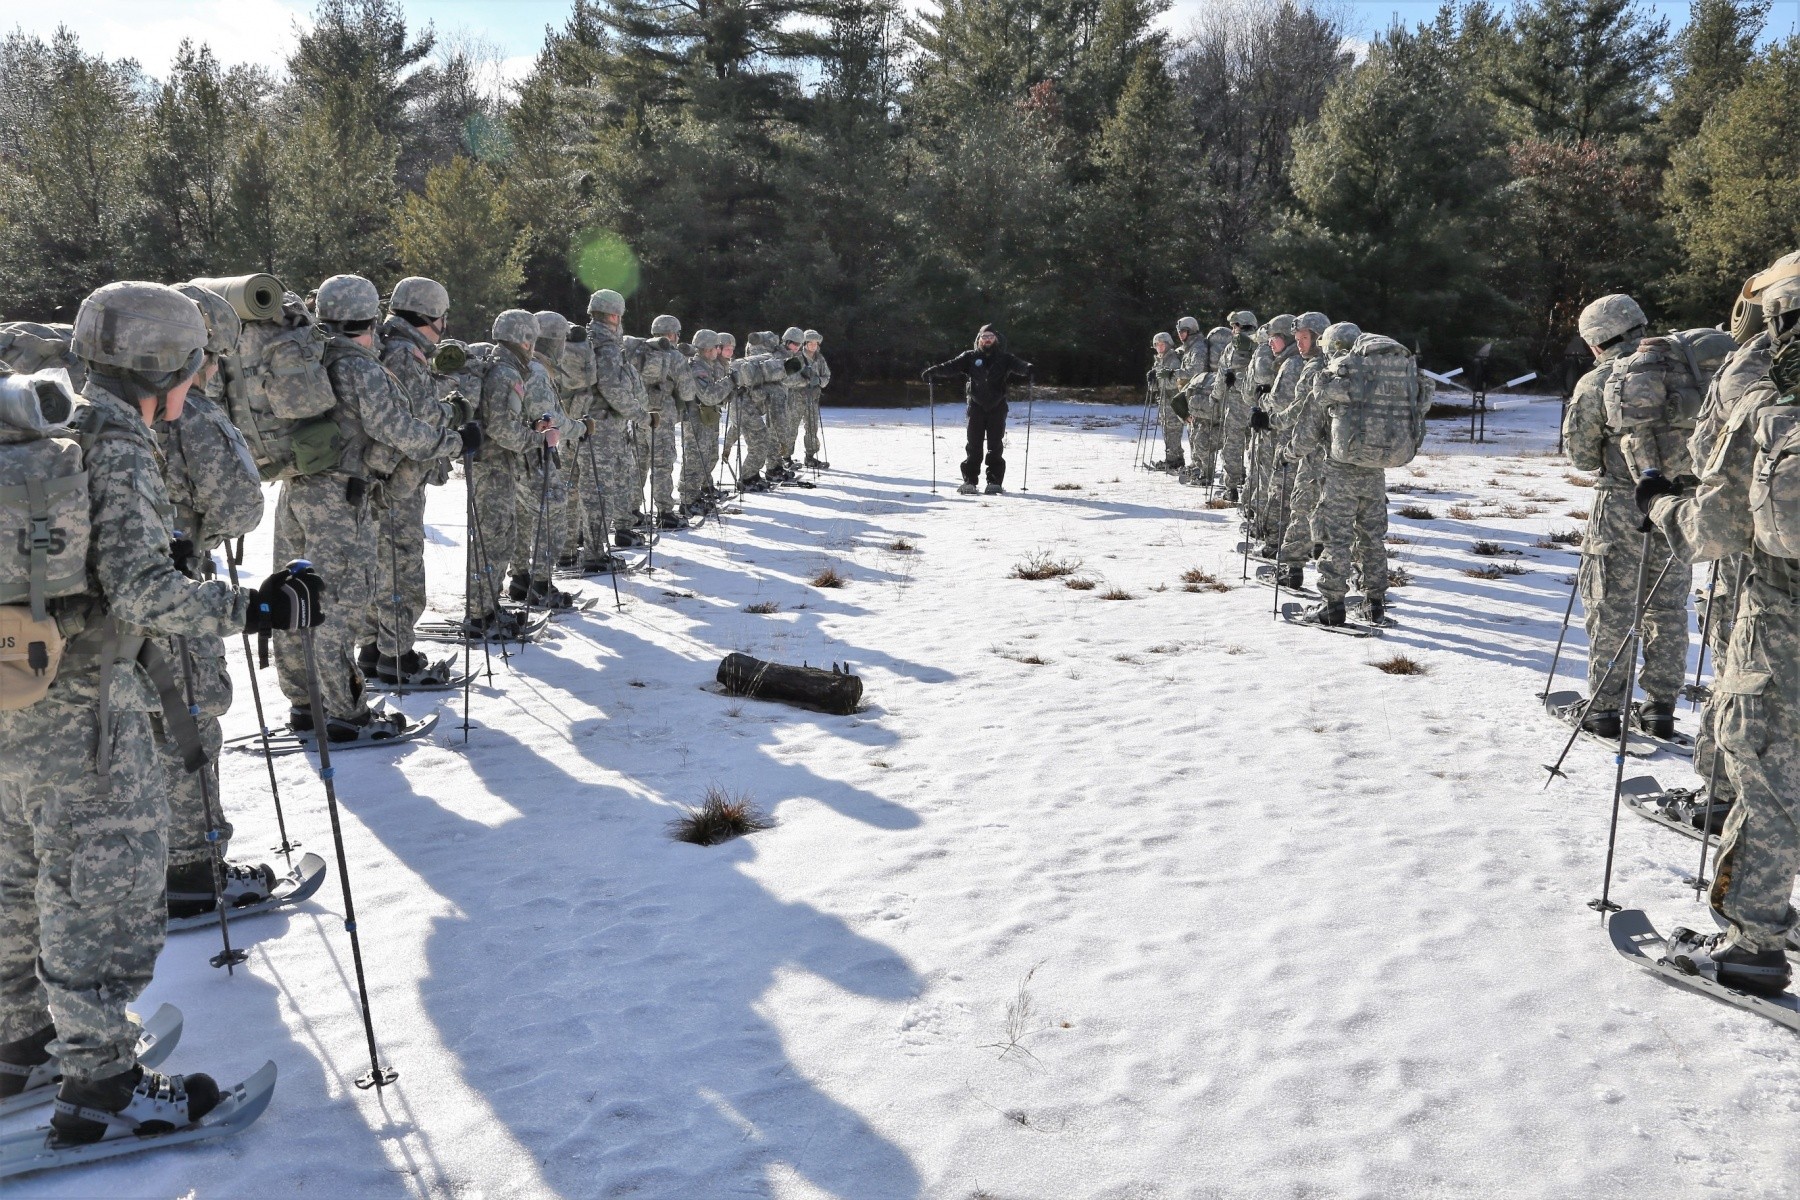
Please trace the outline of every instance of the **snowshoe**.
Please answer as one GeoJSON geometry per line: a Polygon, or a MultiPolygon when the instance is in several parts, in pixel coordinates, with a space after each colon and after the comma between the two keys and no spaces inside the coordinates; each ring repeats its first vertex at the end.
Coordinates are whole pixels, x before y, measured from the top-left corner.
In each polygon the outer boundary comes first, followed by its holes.
{"type": "Polygon", "coordinates": [[[633,565],[631,561],[621,556],[608,554],[601,558],[595,559],[583,559],[576,572],[584,576],[630,570],[633,565]]]}
{"type": "MultiPolygon", "coordinates": [[[[11,1043],[0,1044],[0,1117],[52,1101],[62,1078],[59,1065],[47,1049],[55,1035],[54,1026],[46,1026],[43,1030],[11,1043]]],[[[141,1067],[154,1067],[166,1060],[180,1042],[183,1025],[181,1010],[163,1003],[147,1021],[128,1011],[128,1018],[140,1027],[134,1056],[141,1067]]]]}
{"type": "Polygon", "coordinates": [[[531,584],[526,597],[529,606],[546,609],[552,612],[567,612],[577,607],[578,599],[574,594],[555,587],[550,580],[538,580],[531,584]]]}
{"type": "Polygon", "coordinates": [[[739,482],[739,488],[741,492],[754,493],[761,493],[771,491],[772,485],[759,473],[743,477],[739,482]]]}
{"type": "Polygon", "coordinates": [[[1380,630],[1348,619],[1344,602],[1333,602],[1327,601],[1308,609],[1297,603],[1286,603],[1281,606],[1281,616],[1285,622],[1352,637],[1363,638],[1379,636],[1380,630]],[[1334,616],[1337,622],[1330,621],[1334,616]]]}
{"type": "Polygon", "coordinates": [[[410,741],[428,732],[437,723],[437,714],[433,713],[416,723],[400,711],[388,709],[369,709],[353,718],[330,717],[327,722],[327,737],[333,750],[410,741]]]}
{"type": "Polygon", "coordinates": [[[615,531],[614,536],[614,545],[621,548],[646,547],[649,543],[647,538],[631,529],[622,528],[615,531]]]}
{"type": "Polygon", "coordinates": [[[1623,780],[1620,785],[1623,802],[1641,815],[1695,840],[1720,836],[1731,807],[1730,800],[1710,804],[1703,789],[1663,788],[1653,776],[1639,776],[1623,780]]]}
{"type": "Polygon", "coordinates": [[[64,1080],[58,1092],[51,1124],[54,1142],[61,1145],[89,1144],[107,1139],[158,1134],[193,1125],[213,1110],[220,1100],[220,1091],[213,1079],[205,1074],[169,1076],[136,1065],[124,1072],[93,1081],[64,1080]]]}
{"type": "Polygon", "coordinates": [[[1770,998],[1778,997],[1786,991],[1792,977],[1791,965],[1782,949],[1755,951],[1731,942],[1726,931],[1704,935],[1679,927],[1673,930],[1668,940],[1669,953],[1666,959],[1677,969],[1712,980],[1726,987],[1770,998]]]}
{"type": "MultiPolygon", "coordinates": [[[[1610,736],[1593,732],[1586,728],[1583,719],[1586,701],[1580,692],[1572,690],[1551,692],[1544,699],[1546,710],[1563,722],[1580,727],[1582,735],[1615,753],[1618,745],[1617,713],[1612,713],[1613,720],[1610,736]]],[[[1634,757],[1647,757],[1655,753],[1658,743],[1638,733],[1627,732],[1626,753],[1634,757]]]]}
{"type": "Polygon", "coordinates": [[[828,470],[830,466],[829,462],[811,455],[808,455],[805,460],[805,466],[810,469],[819,470],[828,470]]]}
{"type": "Polygon", "coordinates": [[[384,655],[380,661],[376,674],[367,685],[373,690],[396,693],[451,690],[463,686],[466,676],[456,664],[455,654],[433,662],[415,650],[408,652],[397,661],[384,655]]]}
{"type": "Polygon", "coordinates": [[[984,489],[984,494],[989,495],[995,495],[1004,494],[1004,489],[1000,483],[996,482],[989,482],[984,489]]]}
{"type": "MultiPolygon", "coordinates": [[[[165,883],[168,915],[171,920],[215,913],[214,874],[210,860],[167,869],[165,883]]],[[[266,864],[250,865],[226,860],[223,865],[223,899],[229,909],[253,906],[271,899],[276,883],[275,872],[266,864]]]]}
{"type": "Polygon", "coordinates": [[[1332,627],[1343,626],[1347,620],[1345,605],[1342,600],[1332,600],[1326,599],[1320,604],[1304,611],[1297,619],[1296,623],[1332,627]]]}
{"type": "Polygon", "coordinates": [[[1615,740],[1619,737],[1621,726],[1619,715],[1614,709],[1588,713],[1581,719],[1580,726],[1583,732],[1609,741],[1615,740]]]}
{"type": "MultiPolygon", "coordinates": [[[[233,924],[245,918],[260,915],[296,905],[308,899],[317,892],[324,882],[326,867],[324,859],[317,854],[308,852],[281,878],[275,882],[267,898],[259,902],[231,909],[229,916],[233,924]]],[[[216,916],[209,903],[205,912],[185,917],[170,916],[167,927],[169,933],[216,926],[216,916]]]]}
{"type": "MultiPolygon", "coordinates": [[[[1736,983],[1728,984],[1699,970],[1693,954],[1708,957],[1703,951],[1689,950],[1686,956],[1696,969],[1692,970],[1680,966],[1668,952],[1676,948],[1661,936],[1641,910],[1626,910],[1613,915],[1607,924],[1612,944],[1621,954],[1672,983],[1768,1018],[1800,1032],[1800,998],[1789,992],[1768,995],[1748,989],[1736,983]]],[[[1771,981],[1775,973],[1769,966],[1758,964],[1760,968],[1755,978],[1761,981],[1771,981]]]]}
{"type": "Polygon", "coordinates": [[[686,528],[687,523],[680,515],[673,511],[663,510],[657,518],[657,527],[663,530],[676,530],[686,528]]]}
{"type": "Polygon", "coordinates": [[[972,481],[966,481],[957,488],[959,494],[968,495],[974,495],[978,494],[978,489],[976,484],[972,481]]]}

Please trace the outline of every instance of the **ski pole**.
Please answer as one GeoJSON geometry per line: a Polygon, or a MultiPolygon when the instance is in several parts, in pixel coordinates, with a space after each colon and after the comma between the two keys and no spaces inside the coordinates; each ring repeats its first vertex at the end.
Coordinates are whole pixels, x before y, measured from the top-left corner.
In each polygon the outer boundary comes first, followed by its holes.
{"type": "Polygon", "coordinates": [[[1700,706],[1700,695],[1701,681],[1708,644],[1708,637],[1712,620],[1715,592],[1720,573],[1720,561],[1715,559],[1711,567],[1706,596],[1706,604],[1700,632],[1701,636],[1693,686],[1689,691],[1690,704],[1696,711],[1700,706]]]}
{"type": "Polygon", "coordinates": [[[593,446],[593,437],[584,439],[587,446],[589,462],[589,472],[595,482],[600,511],[600,517],[603,530],[607,531],[608,543],[605,550],[610,568],[612,586],[615,593],[615,610],[622,610],[622,601],[618,586],[618,558],[610,544],[611,534],[611,525],[606,507],[605,492],[599,473],[596,453],[593,446]]]}
{"type": "Polygon", "coordinates": [[[1574,603],[1579,587],[1579,568],[1576,577],[1571,581],[1569,598],[1567,603],[1548,676],[1544,690],[1538,694],[1540,699],[1547,698],[1550,694],[1571,619],[1574,603]]]}
{"type": "MultiPolygon", "coordinates": [[[[472,641],[469,635],[474,623],[473,605],[470,591],[465,585],[464,649],[463,712],[463,729],[465,745],[469,740],[471,727],[472,653],[472,641]]],[[[463,458],[466,485],[465,492],[465,508],[468,528],[465,532],[465,580],[472,574],[473,560],[473,530],[475,519],[472,479],[473,457],[465,451],[463,458]]],[[[484,622],[483,637],[485,654],[487,642],[484,622]]]]}
{"type": "Polygon", "coordinates": [[[1702,817],[1702,841],[1699,864],[1695,877],[1695,899],[1699,901],[1702,891],[1709,885],[1705,875],[1707,858],[1709,849],[1713,814],[1716,806],[1716,790],[1722,753],[1717,740],[1716,708],[1713,712],[1713,732],[1709,739],[1713,746],[1712,759],[1706,791],[1706,804],[1702,817]]]}
{"type": "MultiPolygon", "coordinates": [[[[823,462],[829,465],[830,457],[826,436],[826,429],[822,413],[822,398],[814,407],[814,413],[820,444],[820,455],[823,462]]],[[[819,468],[815,467],[815,480],[819,468]]]]}
{"type": "MultiPolygon", "coordinates": [[[[1291,484],[1283,487],[1283,497],[1282,518],[1277,538],[1285,541],[1287,523],[1291,518],[1291,484]]],[[[1278,550],[1274,567],[1275,597],[1272,619],[1280,619],[1279,598],[1282,580],[1282,566],[1278,550]]],[[[1285,465],[1278,459],[1276,470],[1282,472],[1285,465]]]]}
{"type": "MultiPolygon", "coordinates": [[[[504,611],[500,604],[498,584],[495,580],[491,557],[487,553],[484,533],[478,519],[479,507],[473,459],[465,458],[468,495],[470,542],[479,571],[476,580],[485,582],[486,594],[481,598],[484,604],[491,602],[490,611],[499,627],[499,643],[503,662],[510,662],[504,630],[504,611]]],[[[486,680],[491,685],[493,679],[489,643],[488,622],[484,619],[482,631],[486,680]]],[[[475,587],[483,587],[483,582],[477,582],[475,587]]]]}
{"type": "Polygon", "coordinates": [[[649,436],[648,470],[646,474],[649,481],[650,503],[650,525],[644,570],[648,573],[654,569],[653,564],[654,548],[660,533],[659,517],[654,476],[656,436],[658,422],[656,413],[653,409],[648,417],[650,431],[649,436]]]}
{"type": "Polygon", "coordinates": [[[1033,419],[1034,397],[1034,380],[1028,375],[1028,406],[1027,429],[1021,486],[1021,491],[1028,491],[1029,465],[1029,456],[1033,419]]]}
{"type": "MultiPolygon", "coordinates": [[[[241,632],[247,672],[252,694],[281,842],[274,850],[283,855],[288,867],[292,866],[292,851],[301,847],[300,843],[290,840],[285,827],[285,822],[269,738],[269,733],[256,672],[256,661],[252,654],[249,633],[241,632]]],[[[243,550],[241,537],[235,553],[230,543],[225,543],[228,573],[234,590],[239,587],[238,563],[241,559],[243,550]]]]}
{"type": "MultiPolygon", "coordinates": [[[[210,966],[227,968],[228,976],[234,974],[234,966],[248,960],[248,951],[232,948],[224,889],[224,863],[219,844],[223,819],[209,769],[217,760],[203,747],[205,759],[197,769],[189,770],[199,778],[208,827],[206,833],[211,870],[215,906],[222,943],[222,951],[209,959],[210,966]]],[[[197,721],[201,714],[196,700],[188,639],[177,634],[174,639],[180,660],[184,689],[189,715],[197,721]]]]}
{"type": "Polygon", "coordinates": [[[1622,794],[1623,773],[1629,734],[1631,703],[1636,684],[1643,617],[1647,602],[1645,590],[1652,537],[1652,533],[1646,518],[1641,549],[1633,623],[1626,636],[1628,658],[1625,684],[1620,701],[1620,724],[1615,761],[1615,776],[1602,893],[1588,905],[1600,913],[1603,922],[1606,913],[1618,910],[1620,906],[1610,901],[1610,882],[1614,861],[1617,827],[1622,794]]]}
{"type": "MultiPolygon", "coordinates": [[[[1551,781],[1563,774],[1560,768],[1581,732],[1580,724],[1592,702],[1593,696],[1604,690],[1626,649],[1633,634],[1629,631],[1610,660],[1598,683],[1570,716],[1576,724],[1555,763],[1545,766],[1549,776],[1544,786],[1547,790],[1551,781]]],[[[1666,561],[1645,596],[1654,595],[1661,581],[1674,561],[1672,554],[1666,561]]],[[[1642,619],[1641,607],[1632,628],[1642,619]]]]}
{"type": "MultiPolygon", "coordinates": [[[[355,1081],[359,1089],[381,1088],[397,1079],[398,1071],[381,1065],[373,1027],[359,934],[335,788],[335,770],[331,764],[329,737],[323,729],[314,739],[319,755],[319,775],[325,792],[339,870],[339,878],[344,904],[344,927],[349,936],[361,1010],[371,1065],[370,1070],[355,1081]]],[[[300,628],[306,668],[309,696],[315,713],[324,714],[324,706],[316,661],[313,626],[309,622],[300,628]]],[[[289,570],[296,574],[311,567],[304,559],[289,564],[289,570]]]]}
{"type": "Polygon", "coordinates": [[[936,439],[935,428],[935,386],[934,381],[928,374],[927,378],[928,388],[928,408],[930,425],[932,476],[931,490],[934,495],[937,490],[937,474],[935,448],[936,439]]]}
{"type": "Polygon", "coordinates": [[[1240,510],[1242,518],[1241,525],[1244,539],[1242,545],[1243,561],[1241,579],[1248,580],[1248,560],[1250,544],[1253,538],[1254,518],[1254,501],[1249,483],[1255,480],[1262,438],[1261,431],[1252,429],[1250,435],[1250,466],[1249,479],[1243,492],[1240,510]]]}
{"type": "MultiPolygon", "coordinates": [[[[532,601],[532,595],[536,590],[537,579],[536,572],[548,521],[550,486],[550,478],[554,457],[554,448],[549,442],[550,431],[545,431],[546,441],[538,447],[542,465],[539,502],[534,527],[529,561],[526,565],[528,580],[526,611],[531,612],[537,607],[532,601]]],[[[544,596],[544,608],[546,612],[550,611],[550,585],[547,581],[544,596]]],[[[550,579],[553,573],[546,569],[546,581],[550,579]]],[[[542,420],[549,420],[548,415],[542,420]]]]}

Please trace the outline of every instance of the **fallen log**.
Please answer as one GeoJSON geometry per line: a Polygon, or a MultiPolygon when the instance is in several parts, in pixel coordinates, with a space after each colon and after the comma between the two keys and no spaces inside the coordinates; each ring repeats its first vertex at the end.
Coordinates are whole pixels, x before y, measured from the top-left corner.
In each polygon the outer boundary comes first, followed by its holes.
{"type": "Polygon", "coordinates": [[[803,665],[798,667],[761,660],[742,653],[731,653],[721,662],[716,675],[717,681],[728,693],[797,704],[838,715],[853,714],[861,704],[862,684],[859,678],[835,664],[828,670],[803,665]]]}

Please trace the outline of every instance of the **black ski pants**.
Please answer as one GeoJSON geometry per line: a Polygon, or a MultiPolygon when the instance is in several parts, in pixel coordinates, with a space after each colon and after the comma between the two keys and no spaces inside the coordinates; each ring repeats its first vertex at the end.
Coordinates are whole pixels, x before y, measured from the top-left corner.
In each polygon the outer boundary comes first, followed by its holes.
{"type": "Polygon", "coordinates": [[[984,441],[986,446],[986,475],[988,483],[998,486],[1003,483],[1006,466],[1003,453],[1008,406],[1004,403],[992,406],[971,404],[967,405],[967,437],[965,458],[961,465],[962,478],[970,484],[977,482],[983,459],[984,441]]]}

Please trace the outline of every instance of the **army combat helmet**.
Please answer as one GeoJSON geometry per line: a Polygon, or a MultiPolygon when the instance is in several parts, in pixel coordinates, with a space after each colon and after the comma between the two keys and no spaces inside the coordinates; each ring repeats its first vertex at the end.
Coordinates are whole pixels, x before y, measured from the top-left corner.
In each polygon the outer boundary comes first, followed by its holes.
{"type": "Polygon", "coordinates": [[[1584,342],[1598,351],[1606,351],[1647,325],[1647,317],[1634,299],[1622,292],[1603,296],[1587,305],[1581,312],[1578,323],[1578,330],[1584,342]]]}
{"type": "Polygon", "coordinates": [[[215,357],[236,353],[243,322],[228,300],[217,293],[193,283],[173,284],[177,291],[195,303],[200,310],[208,331],[208,339],[205,348],[206,353],[215,357]]]}
{"type": "Polygon", "coordinates": [[[139,281],[107,283],[83,300],[73,326],[72,351],[87,364],[89,374],[102,377],[127,401],[134,404],[153,397],[157,399],[156,417],[163,418],[168,393],[197,372],[203,363],[210,332],[197,304],[168,285],[139,281]]]}
{"type": "Polygon", "coordinates": [[[366,278],[351,274],[341,274],[330,277],[320,284],[315,297],[315,312],[321,322],[340,326],[372,323],[380,318],[380,297],[375,285],[366,278]]]}
{"type": "Polygon", "coordinates": [[[440,283],[427,277],[406,277],[396,283],[389,300],[389,310],[397,315],[410,314],[433,321],[443,318],[448,312],[450,301],[447,289],[440,283]]]}
{"type": "Polygon", "coordinates": [[[590,296],[588,311],[590,316],[605,315],[622,316],[626,310],[624,297],[618,292],[612,289],[599,289],[590,296]]]}
{"type": "Polygon", "coordinates": [[[1326,353],[1332,355],[1349,352],[1362,332],[1359,326],[1351,322],[1344,321],[1330,324],[1321,335],[1321,343],[1326,353]]]}

